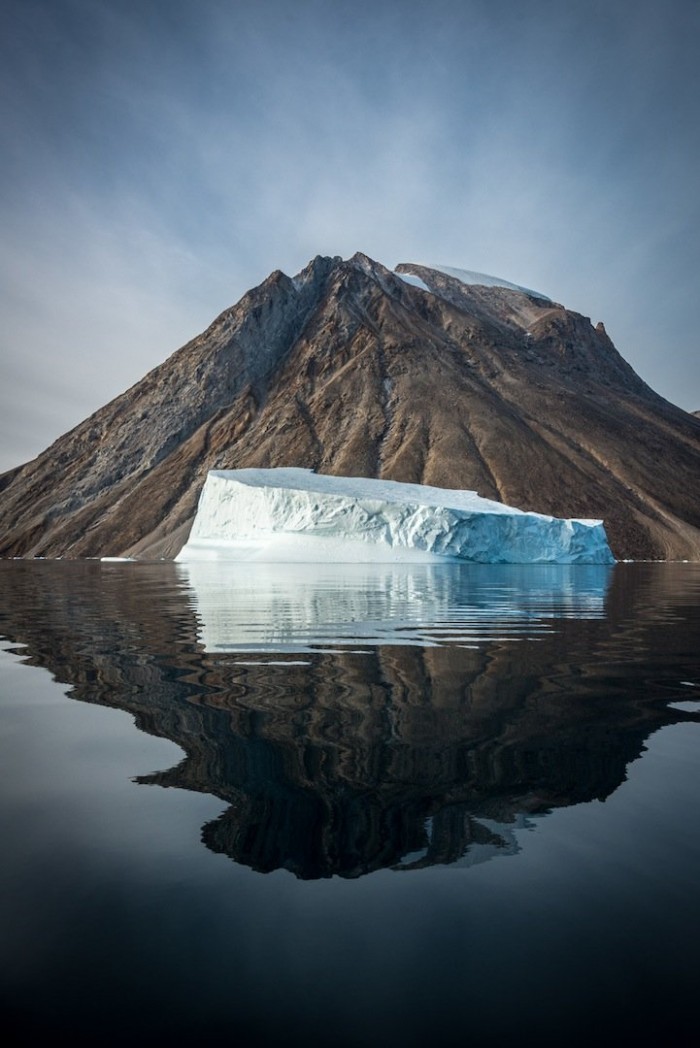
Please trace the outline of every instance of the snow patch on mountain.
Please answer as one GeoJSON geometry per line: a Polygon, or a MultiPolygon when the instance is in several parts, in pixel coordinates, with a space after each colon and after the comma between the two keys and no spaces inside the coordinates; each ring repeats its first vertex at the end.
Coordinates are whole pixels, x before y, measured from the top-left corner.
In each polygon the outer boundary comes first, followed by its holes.
{"type": "Polygon", "coordinates": [[[396,273],[394,274],[406,283],[419,288],[430,293],[431,290],[422,279],[412,274],[404,273],[396,273]]]}
{"type": "MultiPolygon", "coordinates": [[[[518,291],[536,299],[547,302],[552,301],[549,297],[540,292],[485,273],[429,263],[413,263],[424,270],[431,270],[451,277],[466,285],[471,285],[493,287],[501,287],[512,290],[518,291]]],[[[404,279],[414,275],[403,272],[396,274],[404,279]]],[[[411,263],[405,263],[402,267],[408,267],[411,263]]]]}
{"type": "Polygon", "coordinates": [[[274,562],[332,562],[341,563],[459,560],[486,563],[614,563],[601,520],[562,519],[523,511],[478,496],[473,492],[371,479],[318,475],[304,468],[209,471],[189,539],[176,559],[180,561],[220,560],[274,562]]]}

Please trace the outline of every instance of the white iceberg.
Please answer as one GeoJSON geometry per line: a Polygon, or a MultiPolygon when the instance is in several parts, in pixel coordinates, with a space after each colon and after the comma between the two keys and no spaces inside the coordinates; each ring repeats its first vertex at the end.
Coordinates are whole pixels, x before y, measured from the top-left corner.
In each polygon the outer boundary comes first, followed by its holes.
{"type": "Polygon", "coordinates": [[[451,560],[485,563],[560,563],[605,564],[614,562],[601,520],[563,519],[520,510],[478,496],[475,492],[380,480],[320,475],[304,468],[210,471],[203,488],[191,534],[176,560],[183,562],[218,560],[245,562],[437,562],[451,560]]]}

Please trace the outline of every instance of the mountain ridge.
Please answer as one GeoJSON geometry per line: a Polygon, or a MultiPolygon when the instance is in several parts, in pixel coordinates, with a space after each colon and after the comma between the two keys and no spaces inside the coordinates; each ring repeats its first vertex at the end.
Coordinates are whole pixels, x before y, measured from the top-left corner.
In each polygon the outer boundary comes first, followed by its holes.
{"type": "Polygon", "coordinates": [[[407,262],[393,272],[360,252],[348,260],[318,256],[293,278],[277,270],[145,377],[52,444],[42,455],[0,477],[0,556],[174,556],[186,538],[207,469],[303,466],[338,475],[356,475],[476,490],[483,496],[542,513],[604,519],[615,556],[650,559],[700,559],[700,509],[695,493],[700,475],[700,420],[661,399],[624,361],[600,324],[523,289],[465,284],[447,272],[407,262]],[[416,276],[429,290],[401,278],[416,276]]]}

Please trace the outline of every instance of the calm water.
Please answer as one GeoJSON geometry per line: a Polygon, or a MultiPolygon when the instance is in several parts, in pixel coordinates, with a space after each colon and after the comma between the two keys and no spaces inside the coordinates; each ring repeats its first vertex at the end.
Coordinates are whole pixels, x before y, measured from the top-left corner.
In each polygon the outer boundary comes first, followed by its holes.
{"type": "Polygon", "coordinates": [[[636,1044],[644,1035],[672,1045],[697,1044],[697,981],[700,970],[700,565],[618,565],[613,568],[479,566],[226,569],[206,565],[1,562],[0,567],[0,959],[4,1029],[15,1019],[17,1045],[66,1034],[92,1044],[377,1045],[636,1044]]]}

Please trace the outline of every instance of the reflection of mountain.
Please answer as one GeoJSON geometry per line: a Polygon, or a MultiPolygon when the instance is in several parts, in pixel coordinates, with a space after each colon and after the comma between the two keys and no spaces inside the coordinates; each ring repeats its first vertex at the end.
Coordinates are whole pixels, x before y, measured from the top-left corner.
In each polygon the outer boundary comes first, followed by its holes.
{"type": "MultiPolygon", "coordinates": [[[[0,612],[0,632],[26,646],[29,662],[47,667],[79,700],[129,709],[141,729],[176,741],[187,755],[177,767],[141,780],[216,794],[231,806],[202,832],[206,845],[262,872],[283,867],[302,877],[355,876],[384,867],[410,868],[433,863],[475,861],[518,848],[511,828],[529,814],[608,795],[623,781],[627,763],[641,752],[646,738],[658,726],[691,716],[665,705],[679,694],[698,635],[697,574],[690,565],[618,565],[605,595],[606,575],[562,575],[565,583],[523,587],[509,567],[482,574],[421,571],[372,588],[366,578],[356,593],[373,593],[370,609],[387,634],[387,598],[401,630],[406,630],[407,594],[418,595],[415,623],[430,636],[454,622],[473,630],[466,647],[451,642],[430,647],[361,643],[339,652],[309,651],[318,640],[317,626],[333,603],[328,577],[314,599],[314,585],[273,588],[280,600],[266,603],[265,586],[250,576],[238,595],[259,593],[258,621],[283,644],[272,657],[258,646],[253,655],[222,651],[226,634],[201,619],[211,595],[200,577],[194,590],[173,565],[115,565],[17,562],[0,564],[5,607],[0,612]],[[298,591],[306,609],[316,606],[320,615],[307,626],[304,659],[283,652],[289,638],[290,595],[298,591]],[[488,629],[479,641],[473,631],[479,608],[487,609],[488,629]],[[520,599],[520,640],[497,626],[514,621],[520,599]],[[217,643],[204,652],[198,639],[216,635],[217,643]],[[537,607],[528,618],[524,595],[537,607]]],[[[358,612],[352,581],[340,576],[338,606],[358,612]]]]}

